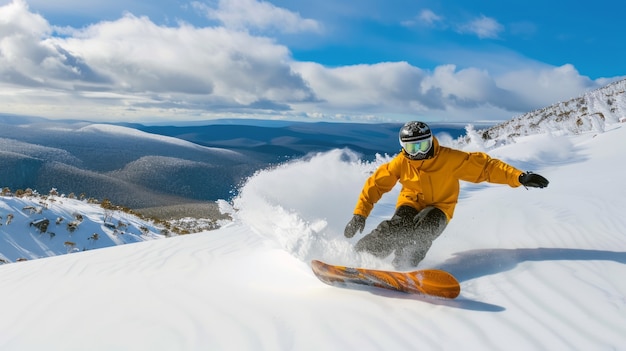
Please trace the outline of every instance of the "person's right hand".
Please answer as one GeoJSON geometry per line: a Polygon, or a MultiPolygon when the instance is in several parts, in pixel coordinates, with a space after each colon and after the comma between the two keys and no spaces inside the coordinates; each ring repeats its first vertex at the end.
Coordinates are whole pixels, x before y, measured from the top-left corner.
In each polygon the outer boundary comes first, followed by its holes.
{"type": "Polygon", "coordinates": [[[365,227],[366,217],[365,217],[361,215],[355,214],[348,224],[346,226],[344,232],[344,236],[347,238],[352,238],[356,233],[358,231],[362,233],[365,227]]]}

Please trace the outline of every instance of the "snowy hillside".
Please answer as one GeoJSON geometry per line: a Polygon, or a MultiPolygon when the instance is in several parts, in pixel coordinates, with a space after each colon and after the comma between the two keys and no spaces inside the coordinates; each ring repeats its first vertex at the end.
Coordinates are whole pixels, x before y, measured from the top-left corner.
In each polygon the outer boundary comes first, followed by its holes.
{"type": "Polygon", "coordinates": [[[506,122],[484,130],[479,133],[485,139],[501,141],[521,135],[531,135],[548,131],[562,133],[569,133],[576,134],[581,132],[594,131],[602,132],[607,124],[613,124],[626,119],[626,79],[609,84],[602,88],[586,93],[579,97],[518,116],[506,122]]]}
{"type": "MultiPolygon", "coordinates": [[[[517,138],[516,142],[489,149],[491,154],[525,170],[534,170],[552,181],[547,189],[510,188],[506,186],[464,184],[455,217],[420,266],[446,269],[458,277],[463,290],[457,300],[441,300],[368,289],[355,290],[330,287],[317,280],[310,270],[309,261],[314,258],[342,264],[389,268],[390,261],[353,253],[352,246],[360,236],[348,240],[341,235],[365,179],[384,158],[364,163],[349,151],[335,150],[261,172],[251,178],[234,201],[233,222],[219,230],[0,266],[3,287],[0,297],[0,349],[4,351],[53,350],[382,350],[620,350],[626,345],[626,280],[626,222],[625,152],[626,124],[607,124],[602,132],[585,132],[578,135],[547,133],[517,138]]],[[[382,198],[367,222],[367,231],[392,214],[398,188],[382,198]]],[[[230,205],[222,201],[222,209],[229,210],[230,205]]]]}
{"type": "Polygon", "coordinates": [[[10,196],[0,196],[0,262],[5,263],[42,258],[67,253],[77,252],[130,243],[162,238],[170,233],[162,226],[156,227],[154,223],[142,220],[135,216],[122,211],[105,209],[97,204],[91,204],[86,200],[71,199],[63,196],[53,195],[33,195],[20,197],[10,196]]]}

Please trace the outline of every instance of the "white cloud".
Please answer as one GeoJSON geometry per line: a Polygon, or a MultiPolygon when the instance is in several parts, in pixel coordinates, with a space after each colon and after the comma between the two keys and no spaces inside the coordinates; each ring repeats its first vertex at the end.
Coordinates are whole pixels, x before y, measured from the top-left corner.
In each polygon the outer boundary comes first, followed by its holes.
{"type": "Polygon", "coordinates": [[[493,39],[497,39],[500,33],[504,30],[504,26],[499,23],[498,21],[492,18],[481,15],[480,17],[458,27],[458,31],[461,33],[468,33],[473,34],[477,36],[482,39],[486,38],[493,39]]]}
{"type": "Polygon", "coordinates": [[[590,90],[605,84],[602,80],[597,82],[593,81],[587,77],[582,76],[570,63],[559,67],[546,68],[539,70],[528,70],[524,69],[516,71],[512,71],[502,75],[498,79],[498,85],[505,89],[514,90],[519,98],[524,100],[527,107],[533,106],[542,107],[546,106],[578,96],[581,91],[590,90]]]}
{"type": "Polygon", "coordinates": [[[434,73],[422,82],[421,87],[424,91],[435,90],[440,91],[442,97],[448,99],[455,99],[459,101],[473,101],[478,102],[487,101],[490,93],[495,89],[495,85],[487,72],[473,68],[464,69],[460,71],[456,71],[456,66],[452,65],[444,65],[436,68],[434,73]]]}
{"type": "Polygon", "coordinates": [[[113,108],[130,110],[147,109],[221,110],[254,108],[289,109],[288,102],[314,99],[314,95],[302,78],[291,72],[288,49],[269,39],[219,27],[199,28],[183,24],[176,27],[158,26],[145,17],[138,18],[129,14],[115,21],[98,23],[80,30],[67,31],[63,37],[52,37],[50,26],[43,18],[30,12],[24,2],[19,0],[0,8],[0,18],[7,18],[0,30],[5,34],[0,43],[0,72],[3,78],[1,84],[13,90],[13,94],[5,93],[6,103],[14,104],[29,96],[36,97],[36,102],[28,107],[31,112],[39,105],[46,105],[41,109],[50,110],[46,90],[67,96],[57,101],[73,101],[72,105],[91,104],[108,106],[107,114],[113,108]],[[42,91],[35,94],[23,87],[36,87],[42,91]]]}
{"type": "Polygon", "coordinates": [[[444,18],[438,15],[429,9],[423,9],[414,19],[402,22],[402,25],[409,27],[418,25],[419,26],[431,27],[444,26],[444,18]]]}
{"type": "MultiPolygon", "coordinates": [[[[277,43],[274,39],[227,27],[197,27],[184,23],[173,26],[158,25],[146,17],[138,17],[128,14],[116,20],[100,22],[80,29],[64,28],[60,34],[41,16],[30,11],[24,0],[15,0],[0,8],[0,104],[4,113],[40,115],[45,117],[84,118],[97,120],[194,119],[240,115],[262,117],[306,118],[315,117],[368,120],[399,119],[421,116],[448,120],[503,119],[579,95],[582,91],[600,87],[606,80],[593,81],[583,76],[571,65],[556,67],[528,63],[524,57],[497,56],[498,68],[480,69],[472,66],[460,68],[454,65],[442,65],[430,71],[404,62],[394,62],[328,67],[312,62],[295,62],[287,47],[277,43]]],[[[270,13],[278,8],[259,2],[270,13]]]]}
{"type": "Polygon", "coordinates": [[[422,70],[405,62],[398,62],[328,68],[314,63],[294,63],[295,70],[307,81],[321,102],[310,104],[303,102],[294,108],[329,116],[338,111],[343,115],[383,115],[399,117],[406,116],[423,116],[442,119],[467,121],[472,120],[507,119],[519,114],[578,96],[583,91],[599,87],[601,82],[595,82],[581,75],[570,65],[532,70],[519,70],[496,76],[483,69],[471,68],[459,69],[454,65],[440,65],[432,72],[422,70]]]}
{"type": "Polygon", "coordinates": [[[208,18],[216,20],[222,23],[225,27],[239,30],[244,29],[251,29],[264,31],[267,30],[290,33],[303,32],[316,32],[321,30],[321,25],[315,20],[302,18],[299,14],[275,6],[269,2],[252,0],[218,0],[216,4],[211,5],[200,2],[193,2],[193,6],[197,9],[204,12],[208,18]]]}
{"type": "Polygon", "coordinates": [[[47,21],[41,16],[30,12],[28,5],[24,0],[13,0],[13,1],[1,7],[3,9],[0,13],[0,38],[5,38],[19,33],[30,32],[31,35],[36,36],[44,36],[49,30],[49,26],[47,21]]]}
{"type": "Polygon", "coordinates": [[[418,16],[418,20],[422,23],[429,26],[432,26],[442,21],[443,19],[442,17],[436,14],[431,10],[427,9],[423,10],[422,10],[418,16]]]}
{"type": "Polygon", "coordinates": [[[48,40],[52,30],[49,24],[42,16],[30,12],[27,4],[22,0],[16,0],[7,5],[0,7],[0,76],[3,82],[27,87],[64,85],[66,80],[72,80],[76,75],[75,67],[68,67],[62,62],[66,60],[65,53],[48,40]]]}
{"type": "Polygon", "coordinates": [[[420,101],[420,95],[416,84],[423,78],[424,74],[419,68],[412,66],[405,62],[394,62],[369,65],[358,65],[330,68],[314,63],[293,63],[294,68],[308,83],[322,101],[315,104],[344,110],[348,109],[353,112],[357,110],[380,110],[395,104],[397,108],[406,109],[406,104],[420,101]]]}

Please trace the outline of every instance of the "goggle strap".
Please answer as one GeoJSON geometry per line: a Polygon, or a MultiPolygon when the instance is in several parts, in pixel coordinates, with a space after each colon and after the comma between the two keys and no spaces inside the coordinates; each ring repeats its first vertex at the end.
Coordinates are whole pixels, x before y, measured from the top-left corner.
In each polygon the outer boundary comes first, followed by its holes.
{"type": "Polygon", "coordinates": [[[409,142],[411,143],[424,140],[430,139],[433,137],[430,135],[422,135],[420,136],[413,137],[411,138],[403,138],[405,139],[400,141],[404,142],[409,142]]]}

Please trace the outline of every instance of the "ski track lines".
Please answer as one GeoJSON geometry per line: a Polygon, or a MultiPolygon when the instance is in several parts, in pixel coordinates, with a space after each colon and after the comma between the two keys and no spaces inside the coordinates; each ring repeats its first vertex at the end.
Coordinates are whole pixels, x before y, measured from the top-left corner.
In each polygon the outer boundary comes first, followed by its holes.
{"type": "Polygon", "coordinates": [[[437,336],[448,328],[445,316],[446,306],[419,302],[404,295],[392,295],[387,298],[377,298],[369,292],[329,287],[315,279],[307,265],[285,252],[268,246],[257,236],[244,227],[235,226],[213,233],[152,241],[67,255],[3,266],[0,272],[4,283],[13,288],[1,292],[0,311],[13,311],[0,320],[0,329],[8,333],[0,335],[0,349],[5,350],[26,350],[49,349],[52,339],[55,350],[84,350],[86,344],[90,350],[116,350],[227,349],[250,350],[323,349],[386,349],[409,350],[418,345],[458,345],[458,340],[440,341],[437,336]],[[355,323],[355,319],[372,321],[367,324],[355,323]],[[20,319],[17,311],[29,315],[20,319]],[[277,283],[267,284],[268,278],[277,283]],[[37,330],[37,338],[30,337],[37,330]],[[13,335],[7,340],[3,335],[13,335]]]}
{"type": "MultiPolygon", "coordinates": [[[[13,310],[36,311],[41,317],[32,319],[27,325],[21,323],[19,318],[1,319],[2,330],[14,330],[21,338],[15,349],[23,350],[25,339],[32,349],[46,349],[47,340],[58,340],[59,328],[49,328],[53,325],[67,325],[67,338],[63,344],[56,344],[54,349],[77,350],[84,349],[82,345],[97,345],[96,349],[106,350],[195,349],[202,346],[195,344],[198,340],[206,342],[206,326],[202,323],[207,317],[217,323],[228,323],[228,318],[219,318],[230,314],[221,299],[212,299],[211,290],[220,286],[220,280],[212,270],[206,271],[207,279],[197,279],[202,276],[197,272],[205,267],[215,267],[218,272],[220,267],[213,259],[223,252],[233,251],[232,240],[206,235],[178,238],[120,246],[118,250],[105,249],[4,266],[2,272],[3,282],[12,287],[11,291],[3,291],[0,304],[11,303],[13,310]],[[37,280],[29,289],[21,288],[26,274],[37,280]],[[172,327],[169,318],[183,322],[172,327]],[[193,249],[181,253],[181,244],[193,249]],[[83,325],[78,333],[72,332],[78,324],[83,325]],[[29,338],[33,331],[37,331],[37,338],[29,338]],[[213,318],[209,317],[216,311],[222,312],[213,318]],[[197,301],[203,301],[207,306],[198,306],[197,301]],[[211,247],[211,251],[205,250],[207,241],[211,247]],[[50,296],[45,293],[50,290],[55,290],[50,296]],[[111,321],[117,321],[118,325],[111,325],[111,321]],[[196,242],[184,244],[185,240],[196,242]]],[[[0,349],[11,350],[11,341],[0,336],[0,349]]],[[[226,289],[234,284],[226,281],[222,289],[226,289]]],[[[220,325],[215,325],[213,330],[223,330],[220,325]]],[[[6,310],[10,306],[2,306],[0,310],[6,310]]]]}

